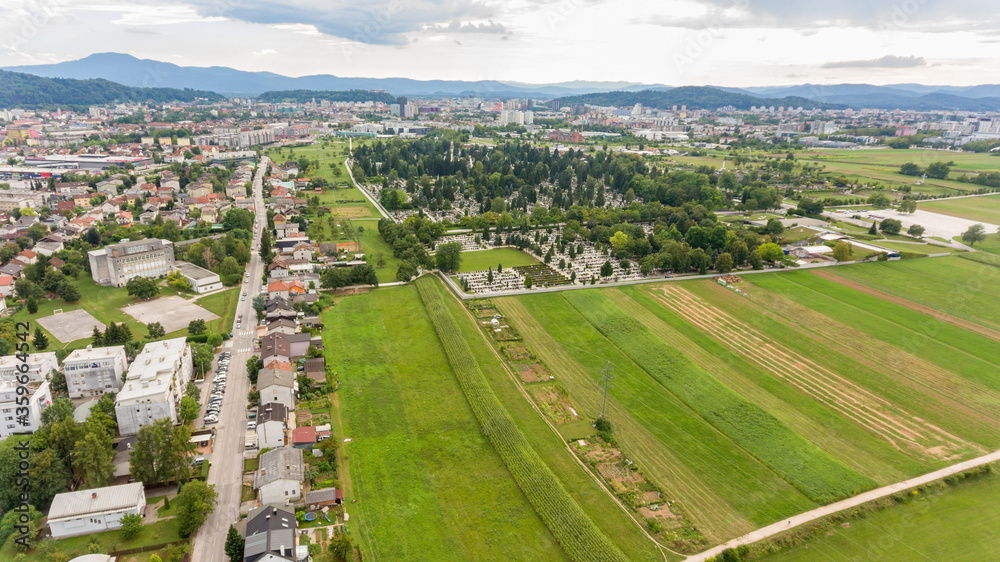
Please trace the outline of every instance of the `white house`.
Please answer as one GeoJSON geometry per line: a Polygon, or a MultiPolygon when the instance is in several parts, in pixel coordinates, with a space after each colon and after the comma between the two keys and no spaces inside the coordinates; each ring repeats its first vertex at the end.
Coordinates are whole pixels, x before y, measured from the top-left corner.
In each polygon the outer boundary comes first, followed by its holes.
{"type": "Polygon", "coordinates": [[[184,337],[148,343],[130,366],[124,383],[116,398],[116,413],[120,434],[124,436],[135,435],[141,426],[150,424],[167,417],[176,423],[179,403],[185,387],[193,376],[193,360],[191,350],[184,337]]]}
{"type": "Polygon", "coordinates": [[[7,381],[15,381],[17,375],[23,373],[28,375],[28,380],[32,382],[38,382],[46,380],[52,371],[59,369],[58,359],[55,352],[42,352],[29,355],[26,362],[28,366],[27,371],[23,371],[19,368],[23,362],[14,355],[0,357],[0,380],[7,381]]]}
{"type": "Polygon", "coordinates": [[[303,450],[285,447],[269,451],[259,457],[259,468],[256,474],[254,488],[259,491],[261,504],[283,504],[298,501],[301,497],[301,484],[304,477],[304,463],[303,450]]]}
{"type": "Polygon", "coordinates": [[[279,403],[289,410],[294,410],[297,383],[294,371],[270,367],[259,371],[257,385],[261,404],[279,403]]]}
{"type": "Polygon", "coordinates": [[[108,393],[116,394],[121,387],[121,376],[127,368],[127,358],[124,346],[116,346],[96,348],[88,345],[86,349],[75,350],[62,362],[70,398],[78,398],[88,396],[98,396],[108,393]]]}
{"type": "Polygon", "coordinates": [[[56,539],[107,531],[120,528],[122,517],[126,514],[144,514],[146,503],[144,488],[141,481],[122,485],[57,494],[52,501],[48,516],[48,524],[52,537],[56,539]]]}
{"type": "Polygon", "coordinates": [[[258,439],[258,444],[261,449],[285,447],[286,442],[285,433],[288,410],[282,403],[265,403],[261,399],[261,404],[258,408],[256,431],[258,439]]]}

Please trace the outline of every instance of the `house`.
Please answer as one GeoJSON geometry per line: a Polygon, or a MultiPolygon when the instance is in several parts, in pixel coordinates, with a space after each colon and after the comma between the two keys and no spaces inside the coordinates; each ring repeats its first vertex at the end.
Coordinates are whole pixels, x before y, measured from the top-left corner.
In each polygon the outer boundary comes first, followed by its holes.
{"type": "Polygon", "coordinates": [[[293,295],[298,295],[305,294],[307,290],[305,285],[299,281],[295,280],[289,281],[283,281],[279,280],[271,283],[267,286],[268,297],[277,296],[289,297],[293,295]]]}
{"type": "Polygon", "coordinates": [[[260,357],[266,365],[273,360],[286,362],[291,360],[292,356],[289,343],[282,334],[272,334],[262,338],[261,343],[260,357]]]}
{"type": "Polygon", "coordinates": [[[133,223],[133,214],[128,211],[120,211],[115,214],[115,218],[116,222],[120,227],[127,228],[131,227],[133,223]]]}
{"type": "Polygon", "coordinates": [[[310,511],[315,511],[328,506],[342,505],[343,501],[343,494],[341,490],[336,488],[325,488],[311,491],[305,493],[305,503],[310,511]]]}
{"type": "Polygon", "coordinates": [[[0,274],[0,296],[5,298],[10,297],[14,289],[14,278],[10,275],[0,274]]]}
{"type": "Polygon", "coordinates": [[[136,482],[113,486],[55,494],[48,515],[48,525],[52,537],[57,539],[106,531],[121,528],[121,518],[127,514],[144,515],[146,503],[143,483],[136,482]]]}
{"type": "Polygon", "coordinates": [[[322,357],[307,359],[304,365],[304,374],[318,383],[322,384],[326,382],[326,370],[325,359],[322,357]]]}
{"type": "Polygon", "coordinates": [[[270,403],[279,403],[289,410],[295,410],[295,397],[297,389],[297,383],[295,373],[289,369],[269,368],[263,368],[258,373],[257,388],[259,392],[259,403],[263,404],[270,403]]]}
{"type": "Polygon", "coordinates": [[[293,259],[300,260],[310,261],[312,260],[315,249],[311,244],[305,243],[299,243],[293,247],[292,255],[293,259]]]}
{"type": "Polygon", "coordinates": [[[261,449],[268,448],[277,448],[284,447],[286,443],[285,434],[287,416],[289,411],[284,404],[278,402],[266,403],[261,399],[261,404],[258,408],[256,423],[256,432],[258,439],[258,444],[261,449]]]}
{"type": "Polygon", "coordinates": [[[316,429],[312,426],[303,426],[292,429],[292,444],[294,448],[303,449],[310,449],[316,444],[316,429]]]}
{"type": "Polygon", "coordinates": [[[60,236],[53,234],[40,239],[33,248],[36,253],[48,256],[52,255],[56,252],[63,250],[65,247],[62,239],[60,236]]]}
{"type": "Polygon", "coordinates": [[[249,511],[246,522],[243,562],[272,562],[281,560],[296,561],[298,557],[294,555],[297,527],[297,523],[293,512],[270,505],[265,505],[249,511]]]}
{"type": "Polygon", "coordinates": [[[254,489],[258,490],[261,503],[266,504],[280,504],[298,501],[301,497],[301,484],[304,477],[304,458],[302,449],[288,448],[283,447],[266,452],[259,457],[259,467],[255,476],[254,489]]]}
{"type": "Polygon", "coordinates": [[[296,333],[298,329],[297,323],[295,321],[288,319],[282,318],[269,322],[267,325],[267,334],[277,333],[281,333],[286,335],[290,335],[296,333]]]}
{"type": "Polygon", "coordinates": [[[35,264],[38,262],[37,253],[31,250],[25,249],[20,252],[16,257],[26,264],[35,264]]]}
{"type": "Polygon", "coordinates": [[[11,276],[12,278],[16,280],[21,278],[24,266],[14,262],[13,260],[0,268],[0,274],[11,276]]]}
{"type": "Polygon", "coordinates": [[[268,268],[267,271],[269,277],[278,279],[286,277],[289,275],[290,271],[289,267],[285,260],[279,256],[274,259],[268,268]]]}

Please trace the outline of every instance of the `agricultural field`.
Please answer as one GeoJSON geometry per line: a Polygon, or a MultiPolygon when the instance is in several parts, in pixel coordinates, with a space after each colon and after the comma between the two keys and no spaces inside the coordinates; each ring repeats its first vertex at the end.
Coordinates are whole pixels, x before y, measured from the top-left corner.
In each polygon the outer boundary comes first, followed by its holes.
{"type": "Polygon", "coordinates": [[[348,296],[323,314],[326,354],[341,383],[337,395],[344,436],[351,439],[342,452],[349,460],[349,471],[342,479],[350,506],[352,531],[366,559],[391,560],[464,559],[564,559],[564,553],[508,472],[482,431],[458,383],[414,286],[386,288],[364,295],[348,296]]]}
{"type": "Polygon", "coordinates": [[[501,264],[505,269],[510,267],[535,265],[541,262],[524,252],[513,248],[498,248],[489,250],[464,252],[461,254],[462,262],[458,272],[482,271],[490,268],[494,269],[501,264]]]}
{"type": "Polygon", "coordinates": [[[920,201],[919,209],[980,222],[995,224],[1000,224],[1000,195],[991,195],[987,196],[958,198],[929,201],[920,201]]]}

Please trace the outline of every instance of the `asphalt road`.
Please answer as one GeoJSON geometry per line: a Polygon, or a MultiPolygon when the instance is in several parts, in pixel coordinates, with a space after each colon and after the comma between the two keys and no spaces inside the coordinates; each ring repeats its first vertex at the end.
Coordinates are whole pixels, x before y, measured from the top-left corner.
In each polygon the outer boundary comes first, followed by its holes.
{"type": "Polygon", "coordinates": [[[240,329],[235,329],[235,317],[233,336],[222,349],[232,352],[226,391],[216,430],[215,443],[211,459],[212,464],[207,483],[214,486],[217,494],[217,507],[197,533],[195,537],[192,558],[192,562],[205,562],[225,560],[224,545],[229,526],[238,521],[242,487],[244,441],[246,430],[246,406],[250,385],[245,364],[252,354],[256,316],[252,306],[253,297],[261,291],[263,263],[258,253],[260,237],[267,223],[262,193],[262,180],[269,161],[266,157],[262,157],[254,179],[255,216],[259,222],[254,237],[249,268],[251,282],[242,284],[241,294],[246,293],[247,299],[238,303],[235,316],[243,315],[244,321],[240,329]]]}

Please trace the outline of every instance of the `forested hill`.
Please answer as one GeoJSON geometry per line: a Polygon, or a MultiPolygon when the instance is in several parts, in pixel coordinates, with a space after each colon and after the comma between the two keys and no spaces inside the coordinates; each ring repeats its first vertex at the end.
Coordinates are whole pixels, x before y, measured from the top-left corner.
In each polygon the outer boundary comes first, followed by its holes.
{"type": "Polygon", "coordinates": [[[222,101],[224,97],[214,92],[186,89],[164,88],[140,88],[126,86],[103,79],[89,79],[85,80],[41,77],[28,74],[6,71],[0,71],[0,107],[38,108],[51,106],[80,107],[118,102],[190,102],[200,98],[210,101],[222,101]]]}
{"type": "Polygon", "coordinates": [[[396,98],[384,91],[355,89],[340,91],[317,90],[297,89],[298,90],[268,91],[261,94],[256,98],[261,102],[272,103],[286,102],[291,103],[306,103],[314,100],[319,101],[324,100],[332,102],[381,102],[387,104],[396,103],[396,98]]]}
{"type": "Polygon", "coordinates": [[[662,109],[669,109],[675,106],[685,106],[689,109],[703,109],[714,110],[728,105],[743,110],[749,110],[752,106],[799,107],[806,109],[837,109],[843,106],[820,103],[802,97],[794,96],[779,98],[765,98],[709,87],[698,87],[691,86],[662,90],[645,90],[637,92],[618,91],[588,94],[559,98],[563,106],[587,104],[601,106],[629,107],[639,103],[646,107],[662,109]]]}

